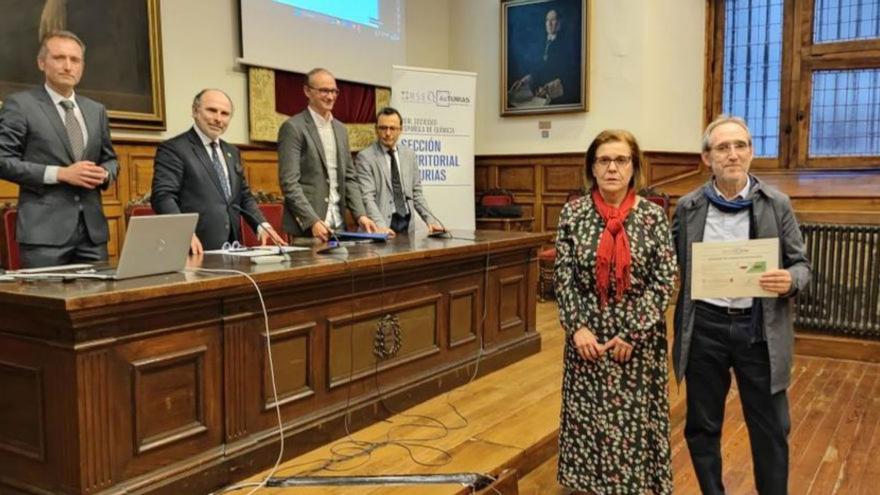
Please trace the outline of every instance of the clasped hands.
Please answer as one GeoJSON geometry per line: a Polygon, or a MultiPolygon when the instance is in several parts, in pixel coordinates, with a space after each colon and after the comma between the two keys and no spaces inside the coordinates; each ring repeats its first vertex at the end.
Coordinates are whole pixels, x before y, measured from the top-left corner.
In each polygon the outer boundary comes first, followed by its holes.
{"type": "Polygon", "coordinates": [[[579,354],[583,359],[591,362],[595,362],[602,358],[608,352],[611,359],[619,363],[624,363],[629,361],[632,355],[633,346],[618,336],[614,337],[604,344],[601,344],[593,333],[585,327],[582,327],[575,332],[572,339],[576,349],[579,354]]]}

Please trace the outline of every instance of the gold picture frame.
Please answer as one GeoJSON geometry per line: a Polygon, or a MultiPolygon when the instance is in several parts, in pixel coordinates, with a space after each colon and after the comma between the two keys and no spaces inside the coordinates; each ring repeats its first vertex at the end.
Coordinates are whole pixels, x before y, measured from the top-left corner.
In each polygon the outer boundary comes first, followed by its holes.
{"type": "Polygon", "coordinates": [[[588,14],[589,0],[501,0],[501,73],[500,94],[501,116],[516,116],[588,111],[588,14]]]}
{"type": "Polygon", "coordinates": [[[86,45],[85,70],[76,92],[100,102],[107,108],[111,129],[166,130],[159,0],[94,0],[75,2],[68,0],[12,0],[15,5],[5,9],[0,19],[0,102],[7,94],[43,85],[45,76],[38,70],[36,60],[40,44],[40,36],[48,31],[62,29],[74,32],[86,45]]]}

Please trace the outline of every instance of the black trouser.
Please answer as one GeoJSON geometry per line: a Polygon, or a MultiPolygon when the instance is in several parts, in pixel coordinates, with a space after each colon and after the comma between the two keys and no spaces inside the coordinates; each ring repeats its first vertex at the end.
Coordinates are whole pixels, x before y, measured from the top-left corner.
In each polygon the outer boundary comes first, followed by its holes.
{"type": "Polygon", "coordinates": [[[771,395],[769,357],[766,341],[751,342],[750,315],[729,315],[724,309],[704,303],[696,303],[693,333],[685,376],[687,385],[687,415],[685,435],[696,474],[703,494],[724,494],[720,443],[726,397],[730,386],[730,367],[734,369],[746,424],[749,432],[756,487],[761,495],[787,493],[789,451],[787,437],[791,427],[785,390],[771,395]]]}

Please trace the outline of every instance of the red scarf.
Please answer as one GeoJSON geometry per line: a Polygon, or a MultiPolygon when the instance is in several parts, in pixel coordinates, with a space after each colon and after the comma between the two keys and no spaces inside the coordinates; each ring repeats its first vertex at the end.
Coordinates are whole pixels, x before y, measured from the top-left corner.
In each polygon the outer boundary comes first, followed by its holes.
{"type": "Polygon", "coordinates": [[[605,222],[605,228],[601,235],[597,249],[596,270],[596,281],[601,307],[607,304],[610,285],[611,268],[613,264],[616,293],[616,297],[619,301],[630,286],[631,262],[631,255],[628,237],[624,228],[624,223],[635,202],[635,192],[631,187],[619,208],[614,208],[606,203],[597,189],[593,189],[592,197],[596,210],[605,222]]]}

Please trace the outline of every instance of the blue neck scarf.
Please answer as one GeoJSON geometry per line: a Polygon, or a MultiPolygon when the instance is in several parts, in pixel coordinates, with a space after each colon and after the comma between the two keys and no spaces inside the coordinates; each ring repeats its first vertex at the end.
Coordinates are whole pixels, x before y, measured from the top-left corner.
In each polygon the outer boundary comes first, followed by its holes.
{"type": "MultiPolygon", "coordinates": [[[[711,181],[704,186],[703,191],[704,195],[716,208],[725,213],[736,213],[744,209],[752,207],[752,199],[742,199],[728,200],[719,195],[715,189],[713,180],[711,181]]],[[[750,183],[753,183],[752,179],[750,177],[750,183]]]]}

